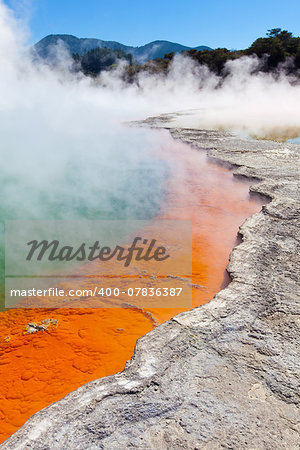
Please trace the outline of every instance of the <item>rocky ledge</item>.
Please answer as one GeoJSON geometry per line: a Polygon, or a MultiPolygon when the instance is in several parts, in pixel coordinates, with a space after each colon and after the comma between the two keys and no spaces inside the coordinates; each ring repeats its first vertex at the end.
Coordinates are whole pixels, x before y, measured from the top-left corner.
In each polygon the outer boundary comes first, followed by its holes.
{"type": "Polygon", "coordinates": [[[24,426],[2,445],[1,449],[85,449],[194,449],[299,449],[299,374],[300,226],[300,145],[265,141],[243,140],[229,133],[172,128],[172,116],[145,121],[144,125],[167,127],[175,138],[207,150],[209,157],[230,164],[235,175],[254,178],[261,181],[250,188],[251,192],[265,195],[273,200],[246,221],[240,228],[242,243],[232,250],[228,269],[233,281],[208,304],[179,315],[155,329],[137,342],[135,353],[124,372],[88,383],[63,399],[34,415],[24,426]]]}

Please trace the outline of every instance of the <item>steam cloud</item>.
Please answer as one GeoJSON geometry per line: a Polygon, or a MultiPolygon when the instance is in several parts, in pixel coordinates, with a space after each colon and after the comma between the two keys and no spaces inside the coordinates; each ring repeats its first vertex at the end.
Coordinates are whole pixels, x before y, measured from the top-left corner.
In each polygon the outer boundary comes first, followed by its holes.
{"type": "Polygon", "coordinates": [[[300,87],[282,76],[275,80],[272,75],[252,72],[260,64],[256,58],[245,57],[227,64],[229,75],[220,87],[220,80],[205,67],[199,67],[191,60],[181,55],[175,56],[167,76],[139,74],[138,83],[127,85],[121,76],[123,68],[121,64],[114,72],[103,72],[96,81],[69,71],[71,63],[62,46],[54,49],[60,57],[56,70],[46,65],[33,63],[25,44],[27,35],[6,6],[0,1],[0,130],[2,154],[0,218],[59,218],[144,217],[155,213],[163,193],[163,181],[169,166],[159,156],[160,146],[171,145],[167,137],[147,130],[125,127],[124,122],[158,114],[182,110],[194,110],[194,114],[179,120],[178,125],[212,129],[216,128],[231,129],[251,135],[261,136],[287,130],[299,134],[300,124],[299,108],[300,100],[300,87]]]}

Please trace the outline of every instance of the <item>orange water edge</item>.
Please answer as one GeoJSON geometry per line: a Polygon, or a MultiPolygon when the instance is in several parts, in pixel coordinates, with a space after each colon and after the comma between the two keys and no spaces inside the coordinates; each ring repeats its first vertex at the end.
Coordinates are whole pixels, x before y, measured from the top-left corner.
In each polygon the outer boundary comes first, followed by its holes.
{"type": "MultiPolygon", "coordinates": [[[[31,415],[87,382],[123,370],[125,363],[132,356],[136,340],[152,329],[155,325],[169,319],[187,308],[151,308],[145,311],[140,307],[122,308],[42,309],[13,309],[0,313],[0,349],[1,353],[0,366],[1,382],[0,405],[0,436],[1,442],[23,425],[31,415]],[[40,323],[45,319],[55,320],[46,330],[32,334],[27,334],[25,326],[31,322],[40,323]]],[[[238,228],[247,217],[260,210],[263,200],[249,198],[248,193],[250,182],[236,181],[229,170],[208,162],[205,152],[193,149],[189,146],[171,140],[166,133],[161,133],[163,151],[159,155],[171,163],[171,171],[166,183],[166,198],[156,219],[180,219],[191,220],[193,225],[192,238],[192,282],[202,287],[192,289],[192,306],[199,306],[209,301],[223,287],[230,281],[225,270],[230,252],[236,241],[238,228]]],[[[111,286],[112,282],[108,280],[106,285],[111,286]]],[[[141,276],[136,282],[141,281],[141,276]]]]}

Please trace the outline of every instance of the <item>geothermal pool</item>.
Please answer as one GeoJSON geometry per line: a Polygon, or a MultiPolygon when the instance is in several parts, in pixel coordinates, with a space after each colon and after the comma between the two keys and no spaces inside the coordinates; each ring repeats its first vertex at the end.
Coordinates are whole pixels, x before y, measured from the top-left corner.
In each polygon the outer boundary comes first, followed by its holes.
{"type": "MultiPolygon", "coordinates": [[[[183,310],[176,308],[156,308],[149,311],[136,308],[60,309],[13,309],[1,312],[0,329],[1,355],[0,366],[1,382],[0,405],[0,437],[2,441],[23,425],[31,415],[87,382],[123,370],[126,362],[132,356],[136,340],[152,329],[158,323],[162,323],[183,310]],[[48,323],[52,319],[46,331],[29,334],[26,325],[31,322],[40,323],[48,323]]],[[[193,225],[192,238],[192,283],[203,287],[192,289],[192,302],[194,307],[202,305],[212,299],[214,295],[230,281],[225,269],[231,249],[236,245],[238,228],[247,217],[260,210],[264,200],[249,197],[249,182],[235,179],[230,170],[212,163],[207,159],[205,151],[196,150],[185,144],[172,140],[165,131],[153,131],[159,134],[163,144],[159,151],[159,159],[171,162],[169,174],[164,181],[164,193],[154,219],[191,220],[193,225]]],[[[158,150],[153,148],[153,157],[157,157],[158,150]]]]}

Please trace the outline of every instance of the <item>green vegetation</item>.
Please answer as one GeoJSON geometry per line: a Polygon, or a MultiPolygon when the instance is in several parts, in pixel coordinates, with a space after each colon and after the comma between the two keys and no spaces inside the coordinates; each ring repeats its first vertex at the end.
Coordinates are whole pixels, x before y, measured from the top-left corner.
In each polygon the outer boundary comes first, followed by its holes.
{"type": "MultiPolygon", "coordinates": [[[[192,49],[182,53],[189,56],[201,65],[206,65],[214,74],[227,76],[224,70],[227,61],[234,60],[246,55],[250,56],[255,55],[262,60],[259,70],[265,72],[277,71],[280,67],[288,73],[296,73],[300,67],[300,37],[293,37],[292,33],[277,28],[268,30],[267,37],[263,38],[258,38],[247,50],[237,50],[231,51],[225,48],[219,48],[211,51],[205,50],[200,51],[192,49]]],[[[169,61],[173,58],[174,54],[165,55],[165,60],[169,61]]],[[[164,63],[157,61],[158,66],[162,64],[162,69],[165,70],[164,63]]]]}
{"type": "Polygon", "coordinates": [[[250,55],[254,54],[261,58],[265,55],[268,55],[263,64],[263,70],[268,71],[275,69],[282,63],[287,62],[288,59],[294,63],[294,70],[299,69],[300,67],[300,37],[293,37],[292,33],[291,33],[286,30],[281,30],[279,27],[274,29],[268,30],[267,38],[258,38],[245,52],[245,54],[250,55]]]}
{"type": "Polygon", "coordinates": [[[77,67],[86,75],[97,76],[101,71],[105,70],[109,70],[115,67],[121,60],[126,61],[130,64],[128,65],[132,64],[132,54],[127,54],[121,50],[115,50],[107,48],[96,48],[86,52],[82,56],[77,53],[72,55],[74,60],[77,64],[77,67]]]}
{"type": "MultiPolygon", "coordinates": [[[[287,74],[294,74],[299,76],[300,62],[300,37],[294,37],[289,31],[278,28],[268,30],[266,37],[257,39],[250,47],[245,50],[229,50],[225,48],[218,48],[213,50],[203,49],[191,49],[180,52],[189,57],[200,65],[204,65],[208,67],[210,71],[220,76],[226,77],[227,72],[225,66],[228,61],[235,60],[244,56],[251,56],[255,55],[260,59],[261,63],[257,70],[264,72],[278,72],[279,68],[287,74]]],[[[139,72],[146,72],[150,74],[167,74],[169,66],[176,53],[173,52],[165,54],[163,58],[157,58],[141,64],[134,61],[131,54],[127,54],[121,50],[114,50],[106,48],[97,48],[84,53],[83,55],[73,54],[74,59],[77,64],[77,68],[87,75],[96,76],[103,70],[110,70],[116,67],[120,61],[124,60],[129,62],[124,74],[124,78],[129,82],[133,82],[139,72]]]]}

